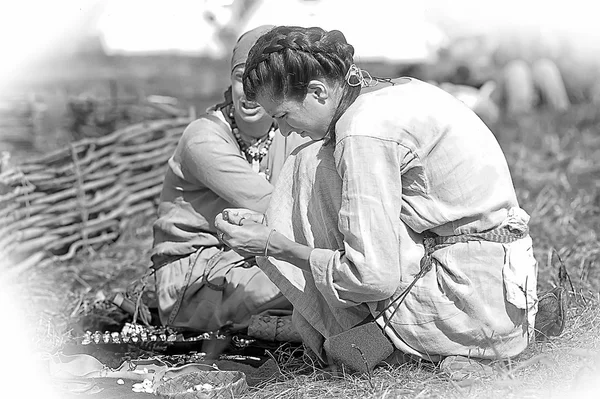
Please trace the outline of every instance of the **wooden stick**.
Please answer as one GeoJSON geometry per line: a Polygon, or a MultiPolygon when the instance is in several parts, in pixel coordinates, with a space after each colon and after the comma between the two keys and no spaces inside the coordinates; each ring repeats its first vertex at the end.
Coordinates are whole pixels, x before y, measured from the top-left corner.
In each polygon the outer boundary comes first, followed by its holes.
{"type": "Polygon", "coordinates": [[[0,240],[5,238],[11,236],[16,240],[20,242],[27,241],[40,236],[48,231],[48,228],[35,226],[26,229],[18,230],[20,231],[15,231],[11,229],[3,229],[3,231],[0,235],[0,240]]]}
{"type": "Polygon", "coordinates": [[[45,204],[40,204],[38,205],[23,205],[18,208],[13,210],[9,216],[4,217],[0,219],[0,223],[4,222],[5,223],[11,223],[20,219],[32,217],[37,214],[49,205],[45,204]]]}
{"type": "Polygon", "coordinates": [[[2,224],[3,219],[12,212],[18,209],[20,206],[19,204],[15,202],[15,203],[5,205],[4,207],[0,207],[0,224],[2,224]]]}
{"type": "Polygon", "coordinates": [[[33,254],[26,259],[20,262],[15,264],[9,269],[2,272],[7,274],[5,274],[5,278],[9,280],[21,274],[35,266],[40,264],[46,255],[44,251],[40,251],[33,254]]]}
{"type": "MultiPolygon", "coordinates": [[[[55,249],[59,249],[80,239],[81,239],[81,232],[77,232],[71,235],[60,238],[59,236],[52,242],[47,243],[44,249],[49,250],[55,249]]],[[[118,225],[118,221],[111,218],[112,219],[105,220],[98,223],[93,226],[87,226],[87,232],[88,236],[91,236],[97,233],[110,227],[118,225]]]]}
{"type": "Polygon", "coordinates": [[[151,198],[152,197],[156,196],[161,193],[162,187],[163,186],[156,186],[136,193],[131,195],[127,198],[127,203],[129,204],[133,204],[143,199],[151,198]]]}
{"type": "MultiPolygon", "coordinates": [[[[75,187],[71,189],[66,190],[47,196],[48,197],[38,199],[32,202],[35,204],[50,203],[70,197],[76,194],[77,190],[75,187]]],[[[110,176],[103,179],[97,181],[84,184],[82,190],[86,191],[95,189],[111,184],[118,178],[115,176],[110,176]]]]}
{"type": "Polygon", "coordinates": [[[80,229],[83,241],[89,252],[91,253],[92,249],[87,243],[88,236],[87,235],[88,211],[85,201],[85,192],[83,188],[83,177],[80,170],[78,158],[77,154],[73,145],[71,145],[71,154],[74,168],[76,176],[77,202],[79,210],[81,217],[80,229]]]}
{"type": "Polygon", "coordinates": [[[21,254],[29,255],[33,252],[41,249],[47,246],[51,243],[59,239],[61,236],[54,234],[46,234],[46,235],[22,242],[19,242],[15,251],[10,255],[18,254],[23,255],[21,254]]]}
{"type": "MultiPolygon", "coordinates": [[[[119,236],[119,232],[113,232],[107,233],[93,238],[89,238],[88,241],[91,244],[95,244],[106,243],[114,241],[119,236]]],[[[78,241],[73,243],[66,254],[61,256],[55,256],[56,261],[64,261],[72,258],[77,250],[82,244],[82,241],[78,241]]]]}
{"type": "Polygon", "coordinates": [[[47,194],[43,192],[31,192],[33,193],[29,193],[26,195],[21,196],[15,199],[15,202],[20,203],[25,203],[23,206],[28,206],[27,203],[34,200],[42,197],[47,194]]]}
{"type": "Polygon", "coordinates": [[[120,164],[121,163],[135,164],[137,162],[141,162],[154,159],[157,157],[164,156],[165,154],[172,155],[172,148],[168,147],[166,148],[162,148],[146,153],[131,155],[126,157],[122,157],[116,160],[116,163],[120,164]]]}
{"type": "Polygon", "coordinates": [[[150,178],[148,178],[130,186],[129,189],[131,192],[136,193],[146,188],[153,187],[155,188],[158,187],[162,189],[162,185],[164,177],[162,173],[150,178]]]}
{"type": "MultiPolygon", "coordinates": [[[[146,173],[138,174],[134,174],[125,178],[124,181],[127,185],[133,184],[152,179],[159,177],[161,178],[158,184],[162,184],[162,180],[164,177],[165,171],[161,168],[155,168],[146,173]]],[[[132,190],[130,187],[130,191],[136,191],[132,190]]]]}
{"type": "Polygon", "coordinates": [[[106,220],[93,220],[85,227],[85,231],[82,230],[78,224],[73,224],[64,226],[59,228],[53,228],[50,233],[64,237],[72,235],[73,232],[80,230],[81,236],[84,241],[84,235],[86,235],[90,232],[97,232],[95,231],[106,229],[118,223],[117,219],[110,218],[106,220]]]}
{"type": "Polygon", "coordinates": [[[155,158],[151,158],[141,162],[132,164],[130,166],[131,170],[146,168],[150,166],[161,166],[159,165],[165,166],[167,161],[169,160],[172,155],[172,152],[167,151],[162,155],[155,158]]]}
{"type": "Polygon", "coordinates": [[[8,194],[0,195],[0,203],[4,202],[8,202],[19,196],[33,192],[35,190],[35,186],[31,185],[27,185],[29,186],[20,186],[16,187],[9,193],[8,194]]]}

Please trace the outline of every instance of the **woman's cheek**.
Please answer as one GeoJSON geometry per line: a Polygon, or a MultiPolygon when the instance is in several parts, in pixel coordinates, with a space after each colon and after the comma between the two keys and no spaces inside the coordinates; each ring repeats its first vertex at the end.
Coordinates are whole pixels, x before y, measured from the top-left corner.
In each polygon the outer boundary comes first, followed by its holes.
{"type": "Polygon", "coordinates": [[[234,79],[232,79],[232,97],[234,102],[236,102],[240,99],[243,94],[243,88],[242,83],[234,79]]]}

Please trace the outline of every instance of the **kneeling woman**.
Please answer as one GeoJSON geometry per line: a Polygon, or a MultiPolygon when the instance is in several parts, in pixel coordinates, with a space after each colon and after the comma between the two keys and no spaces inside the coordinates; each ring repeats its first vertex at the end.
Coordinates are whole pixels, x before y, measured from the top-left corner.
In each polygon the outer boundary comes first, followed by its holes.
{"type": "Polygon", "coordinates": [[[259,265],[294,306],[294,322],[306,345],[325,360],[324,340],[374,317],[397,350],[434,361],[453,356],[488,359],[518,355],[526,347],[535,322],[537,267],[527,226],[529,216],[519,208],[507,162],[495,138],[483,122],[461,102],[440,89],[416,79],[402,77],[388,87],[359,95],[367,77],[353,63],[353,48],[339,31],[327,32],[317,28],[277,27],[262,36],[251,50],[244,76],[245,96],[258,101],[268,113],[276,119],[283,134],[298,133],[315,141],[296,151],[284,165],[264,222],[262,216],[241,209],[225,210],[215,221],[225,243],[239,252],[257,255],[259,265]],[[406,294],[404,301],[395,300],[406,294]]]}
{"type": "Polygon", "coordinates": [[[212,331],[224,328],[241,329],[247,327],[251,316],[266,310],[291,308],[289,302],[254,263],[254,257],[243,257],[226,247],[218,239],[213,223],[215,216],[228,207],[241,206],[258,211],[266,210],[276,180],[287,156],[295,147],[304,141],[298,137],[282,137],[274,122],[261,107],[245,98],[241,81],[248,52],[258,37],[273,26],[261,26],[243,34],[234,48],[231,61],[231,86],[226,92],[224,102],[215,106],[187,127],[167,165],[158,211],[158,218],[154,224],[154,244],[151,258],[156,275],[156,288],[161,322],[165,325],[197,331],[212,331]]]}

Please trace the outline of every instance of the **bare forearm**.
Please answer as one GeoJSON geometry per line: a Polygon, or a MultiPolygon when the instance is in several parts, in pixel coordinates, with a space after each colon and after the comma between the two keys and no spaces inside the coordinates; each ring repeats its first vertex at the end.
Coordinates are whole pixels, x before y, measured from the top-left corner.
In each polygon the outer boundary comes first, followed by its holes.
{"type": "Polygon", "coordinates": [[[282,260],[292,264],[301,269],[310,271],[309,258],[313,248],[294,242],[276,231],[274,231],[268,243],[268,249],[267,254],[279,260],[282,260]]]}

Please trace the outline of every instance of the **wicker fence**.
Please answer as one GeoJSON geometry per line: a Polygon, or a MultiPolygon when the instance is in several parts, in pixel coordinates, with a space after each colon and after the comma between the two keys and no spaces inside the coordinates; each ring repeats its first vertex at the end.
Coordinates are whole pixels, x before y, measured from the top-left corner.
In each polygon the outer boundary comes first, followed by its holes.
{"type": "Polygon", "coordinates": [[[84,139],[73,143],[67,148],[22,163],[0,173],[0,258],[10,274],[18,274],[35,265],[45,265],[54,261],[72,258],[78,250],[87,246],[94,248],[115,240],[123,230],[128,220],[134,215],[155,213],[166,164],[191,116],[145,122],[129,126],[102,137],[84,139]]]}

